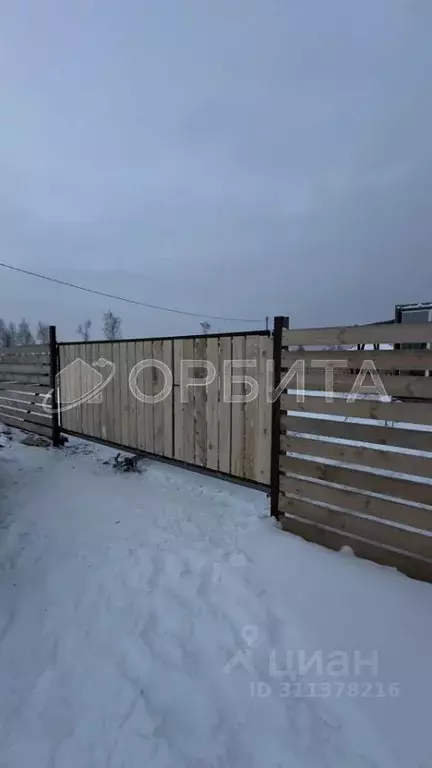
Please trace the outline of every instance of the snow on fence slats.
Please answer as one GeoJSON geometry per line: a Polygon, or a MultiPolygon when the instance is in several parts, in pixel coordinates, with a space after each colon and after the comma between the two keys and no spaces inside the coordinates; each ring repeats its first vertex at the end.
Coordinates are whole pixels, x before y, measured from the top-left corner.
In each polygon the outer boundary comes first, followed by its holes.
{"type": "Polygon", "coordinates": [[[279,517],[284,528],[309,540],[337,549],[346,543],[359,555],[386,564],[395,566],[415,577],[432,581],[432,377],[428,374],[432,367],[432,323],[421,325],[386,325],[296,330],[283,330],[280,352],[282,374],[298,357],[306,361],[305,402],[297,402],[298,395],[289,389],[282,394],[279,406],[279,475],[276,488],[272,487],[272,498],[277,492],[279,517]],[[350,402],[347,398],[365,359],[373,360],[387,394],[381,401],[376,394],[362,395],[350,402]],[[326,402],[324,390],[324,371],[320,372],[319,363],[326,360],[347,359],[346,370],[334,372],[333,400],[326,402]],[[425,343],[425,349],[346,350],[322,349],[326,345],[365,345],[369,343],[384,344],[425,343]],[[299,344],[312,349],[297,351],[294,347],[299,344]]]}

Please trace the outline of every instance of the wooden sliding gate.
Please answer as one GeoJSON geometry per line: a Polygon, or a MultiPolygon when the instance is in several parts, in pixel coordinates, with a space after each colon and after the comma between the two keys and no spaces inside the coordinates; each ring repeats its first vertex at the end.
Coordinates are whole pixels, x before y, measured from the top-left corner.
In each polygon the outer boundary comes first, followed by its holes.
{"type": "MultiPolygon", "coordinates": [[[[60,343],[59,348],[60,361],[61,423],[63,431],[92,438],[203,468],[264,485],[270,484],[271,403],[266,398],[266,377],[267,361],[272,358],[273,346],[269,332],[258,332],[187,337],[72,343],[60,343]],[[166,397],[158,403],[144,403],[132,393],[129,377],[135,365],[145,361],[159,360],[171,370],[173,386],[166,397]],[[206,370],[198,361],[207,361],[215,367],[216,377],[209,385],[187,388],[187,402],[182,402],[180,390],[180,375],[182,360],[193,361],[191,374],[198,378],[205,375],[206,370]],[[235,362],[231,377],[250,375],[259,383],[258,396],[250,402],[230,402],[246,386],[225,381],[225,390],[228,397],[224,397],[224,361],[235,362]],[[245,369],[242,362],[246,359],[249,363],[245,369]]],[[[165,380],[162,371],[152,365],[137,373],[136,384],[141,393],[155,396],[163,390],[165,380]]]]}
{"type": "Polygon", "coordinates": [[[354,327],[289,330],[286,318],[275,318],[275,360],[276,384],[280,383],[282,392],[273,407],[272,450],[272,510],[286,530],[333,549],[348,545],[360,556],[397,568],[416,578],[432,580],[432,378],[432,324],[416,325],[386,324],[354,327]],[[295,376],[284,384],[284,377],[297,360],[296,370],[305,369],[303,396],[296,389],[295,376]],[[369,371],[365,374],[364,385],[373,385],[369,390],[359,386],[363,373],[374,367],[364,361],[372,361],[378,373],[374,382],[369,371]],[[329,374],[326,394],[324,366],[327,360],[334,364],[333,383],[329,374]],[[378,377],[388,396],[377,393],[378,377]],[[373,351],[361,349],[366,344],[374,345],[373,351]],[[357,396],[348,398],[354,387],[357,396]]]}
{"type": "Polygon", "coordinates": [[[56,401],[56,390],[57,350],[55,336],[55,328],[50,326],[50,344],[7,347],[0,347],[0,423],[51,438],[54,445],[59,445],[59,431],[56,401]]]}

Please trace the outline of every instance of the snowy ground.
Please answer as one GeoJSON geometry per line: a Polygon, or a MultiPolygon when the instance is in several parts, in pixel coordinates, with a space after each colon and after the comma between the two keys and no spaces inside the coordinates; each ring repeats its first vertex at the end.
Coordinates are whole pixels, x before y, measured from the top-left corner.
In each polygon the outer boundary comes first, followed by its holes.
{"type": "Polygon", "coordinates": [[[432,586],[415,582],[392,570],[361,561],[346,553],[332,553],[281,531],[267,517],[268,503],[265,494],[148,461],[141,475],[119,474],[102,462],[114,452],[77,441],[62,451],[19,445],[17,434],[0,449],[0,765],[9,768],[229,768],[431,768],[432,742],[430,726],[432,679],[432,586]],[[335,677],[331,653],[343,651],[350,667],[335,677]],[[324,661],[322,674],[316,664],[303,676],[301,653],[324,661]],[[375,664],[358,668],[355,651],[375,664]],[[292,669],[289,676],[282,676],[288,654],[292,669]]]}

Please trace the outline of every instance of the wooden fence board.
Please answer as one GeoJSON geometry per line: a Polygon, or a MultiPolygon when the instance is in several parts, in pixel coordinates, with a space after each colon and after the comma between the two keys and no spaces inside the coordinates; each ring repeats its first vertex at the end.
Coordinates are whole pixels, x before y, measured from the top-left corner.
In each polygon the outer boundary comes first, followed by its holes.
{"type": "MultiPolygon", "coordinates": [[[[244,443],[244,457],[243,476],[255,479],[255,457],[259,447],[258,425],[259,407],[259,391],[258,396],[244,405],[245,434],[244,443]]],[[[254,367],[244,369],[245,376],[251,376],[258,382],[259,370],[259,336],[246,336],[245,343],[245,359],[255,362],[254,367]]],[[[246,391],[250,388],[246,386],[246,391]]]]}
{"type": "MultiPolygon", "coordinates": [[[[231,429],[231,474],[240,477],[244,477],[245,439],[245,406],[244,402],[233,402],[231,409],[232,428],[231,429]]],[[[235,336],[232,341],[232,357],[233,361],[238,360],[243,361],[245,358],[245,336],[235,336]]],[[[244,394],[245,389],[244,384],[232,384],[232,395],[244,394]]],[[[233,382],[236,376],[244,377],[245,372],[244,368],[233,368],[232,373],[233,382]]]]}
{"type": "Polygon", "coordinates": [[[216,376],[212,383],[208,385],[207,392],[206,415],[207,430],[206,431],[206,444],[207,466],[209,469],[218,470],[219,438],[219,384],[221,380],[221,373],[219,367],[220,362],[219,341],[218,337],[212,337],[207,340],[207,358],[208,362],[215,366],[216,376]]]}
{"type": "Polygon", "coordinates": [[[8,372],[0,367],[0,381],[5,383],[27,384],[39,384],[49,386],[49,374],[27,373],[25,374],[8,372]]]}
{"type": "Polygon", "coordinates": [[[306,540],[336,551],[340,550],[343,546],[350,546],[356,555],[383,565],[396,568],[410,577],[427,581],[432,581],[432,562],[428,559],[421,558],[402,553],[397,550],[380,546],[372,541],[353,536],[349,534],[293,517],[283,516],[280,521],[282,526],[287,532],[300,536],[306,540]]]}
{"type": "Polygon", "coordinates": [[[219,369],[220,373],[219,412],[219,471],[229,474],[231,470],[232,430],[232,406],[229,401],[231,394],[231,389],[230,376],[225,372],[224,361],[232,359],[233,352],[232,348],[234,340],[230,337],[220,337],[220,365],[219,369]]]}
{"type": "MultiPolygon", "coordinates": [[[[174,455],[173,446],[173,393],[171,387],[171,391],[163,401],[164,438],[163,441],[163,455],[172,459],[174,455]]],[[[163,346],[162,351],[163,361],[171,373],[172,375],[173,361],[173,341],[168,339],[163,341],[163,346]]]]}
{"type": "Polygon", "coordinates": [[[272,357],[272,339],[260,335],[258,345],[258,365],[257,380],[259,385],[257,435],[253,479],[261,483],[266,484],[270,483],[271,434],[271,405],[267,398],[267,363],[272,357]]]}
{"type": "MultiPolygon", "coordinates": [[[[155,451],[154,428],[154,409],[153,404],[149,403],[145,405],[145,439],[146,451],[153,453],[155,451]]],[[[145,367],[143,374],[143,379],[144,393],[148,395],[153,395],[153,369],[149,367],[145,367]]],[[[151,341],[144,341],[143,346],[143,359],[148,360],[154,359],[153,349],[153,345],[151,341]]]]}
{"type": "Polygon", "coordinates": [[[184,460],[183,439],[184,426],[183,413],[183,406],[180,395],[180,381],[181,361],[183,353],[183,340],[177,338],[173,343],[173,354],[174,360],[173,383],[174,413],[174,457],[180,461],[184,460]]]}
{"type": "Polygon", "coordinates": [[[432,456],[428,458],[409,454],[400,454],[392,451],[346,445],[337,443],[327,442],[317,439],[288,435],[281,435],[281,450],[317,457],[341,462],[365,465],[371,468],[384,470],[428,478],[432,476],[432,456]]]}
{"type": "MultiPolygon", "coordinates": [[[[159,455],[164,455],[164,406],[163,402],[158,402],[153,405],[154,419],[154,452],[159,455]]],[[[158,368],[154,367],[152,369],[153,396],[159,395],[164,385],[162,373],[158,368]]],[[[163,362],[163,343],[160,339],[153,342],[153,356],[156,361],[163,362]]]]}
{"type": "Polygon", "coordinates": [[[299,359],[306,361],[306,365],[310,366],[312,361],[327,360],[333,361],[342,360],[346,361],[346,370],[355,369],[360,369],[365,360],[370,360],[375,364],[377,371],[402,370],[432,370],[432,350],[365,350],[361,351],[349,350],[300,350],[298,351],[282,351],[282,366],[284,370],[288,369],[299,359]]]}
{"type": "Polygon", "coordinates": [[[129,396],[128,367],[127,344],[123,343],[119,344],[120,349],[119,372],[119,379],[121,391],[121,444],[128,446],[130,445],[129,434],[129,396]]]}
{"type": "Polygon", "coordinates": [[[50,369],[49,365],[32,364],[28,364],[28,356],[23,363],[17,364],[6,364],[0,358],[0,377],[2,380],[5,373],[14,375],[18,375],[18,380],[25,380],[25,377],[29,375],[41,377],[43,379],[50,376],[50,369]]]}
{"type": "Polygon", "coordinates": [[[380,494],[428,506],[432,506],[432,485],[426,483],[414,482],[377,474],[370,472],[327,464],[314,460],[302,459],[280,455],[280,468],[282,472],[300,475],[362,490],[367,492],[380,494]]]}
{"type": "Polygon", "coordinates": [[[361,442],[419,450],[432,452],[432,431],[411,430],[407,429],[378,426],[374,426],[342,421],[331,421],[327,419],[317,419],[301,416],[283,415],[281,419],[281,429],[298,433],[312,434],[361,442]]]}
{"type": "MultiPolygon", "coordinates": [[[[206,425],[206,390],[205,386],[198,385],[194,387],[194,407],[195,429],[195,464],[198,466],[207,466],[206,448],[207,444],[206,425]]],[[[201,373],[206,373],[206,369],[201,370],[198,361],[207,359],[207,341],[205,337],[194,339],[194,359],[197,363],[195,367],[195,377],[201,377],[201,373]]]]}
{"type": "Polygon", "coordinates": [[[135,397],[132,393],[129,386],[129,378],[130,372],[136,364],[136,348],[134,340],[127,343],[127,365],[128,387],[127,391],[128,407],[128,428],[129,444],[132,448],[137,446],[137,401],[135,397]]]}
{"type": "Polygon", "coordinates": [[[320,502],[343,508],[352,512],[387,520],[393,523],[410,526],[422,530],[432,532],[432,509],[410,506],[400,503],[359,493],[354,488],[350,491],[335,487],[323,485],[319,483],[300,479],[284,475],[280,479],[280,489],[283,493],[293,495],[306,500],[310,499],[315,502],[320,502]]]}
{"type": "Polygon", "coordinates": [[[47,426],[51,426],[51,418],[49,414],[42,414],[13,408],[0,404],[0,422],[3,416],[7,418],[12,417],[22,419],[26,422],[37,424],[41,424],[47,426]]]}
{"type": "MultiPolygon", "coordinates": [[[[379,375],[376,388],[369,373],[365,379],[363,385],[356,390],[360,393],[365,392],[375,393],[379,395],[383,387],[387,395],[397,397],[425,398],[432,399],[432,377],[426,376],[379,375]],[[373,389],[366,390],[366,386],[373,389]]],[[[356,385],[356,375],[339,374],[335,371],[332,387],[327,391],[350,394],[356,385]]],[[[317,370],[310,373],[306,372],[304,380],[304,390],[320,391],[325,392],[325,373],[317,370]]],[[[294,388],[295,381],[289,383],[289,388],[294,388]]]]}
{"type": "MultiPolygon", "coordinates": [[[[114,385],[112,379],[105,387],[102,393],[103,401],[101,411],[101,426],[102,438],[114,443],[114,385]]],[[[113,346],[111,342],[107,344],[99,345],[99,353],[101,358],[112,364],[113,362],[113,346]]],[[[107,380],[112,372],[109,365],[103,369],[103,374],[107,380]]]]}
{"type": "Polygon", "coordinates": [[[15,356],[22,357],[26,355],[36,356],[41,356],[45,355],[49,356],[50,351],[49,344],[35,344],[31,345],[26,345],[10,347],[4,347],[0,348],[0,361],[2,357],[15,356]]]}
{"type": "Polygon", "coordinates": [[[310,413],[342,416],[346,418],[363,418],[432,426],[432,409],[430,404],[422,403],[415,403],[383,402],[372,400],[363,400],[359,399],[354,402],[348,402],[340,397],[331,402],[326,402],[324,397],[306,397],[304,403],[296,402],[295,395],[282,394],[281,399],[281,409],[310,413]]]}
{"type": "Polygon", "coordinates": [[[113,441],[118,444],[122,444],[122,417],[121,394],[121,377],[120,368],[121,364],[120,359],[120,345],[113,342],[112,347],[112,360],[115,367],[115,371],[112,383],[113,399],[113,441]]]}
{"type": "Polygon", "coordinates": [[[52,434],[52,427],[50,423],[48,426],[32,423],[18,417],[2,415],[0,418],[0,422],[7,426],[9,426],[24,430],[24,431],[39,434],[51,438],[52,434]]]}
{"type": "MultiPolygon", "coordinates": [[[[184,461],[194,464],[195,458],[195,430],[194,397],[194,387],[188,387],[185,393],[185,397],[188,401],[182,404],[183,412],[183,453],[184,461]]],[[[183,339],[183,352],[182,356],[183,360],[194,360],[194,344],[192,339],[183,339]]]]}
{"type": "Polygon", "coordinates": [[[333,345],[349,345],[367,343],[427,343],[432,341],[432,323],[426,323],[417,325],[392,323],[388,324],[318,328],[298,329],[283,330],[282,346],[301,345],[308,346],[333,345]]]}
{"type": "MultiPolygon", "coordinates": [[[[136,401],[137,427],[137,448],[141,450],[146,450],[146,411],[150,406],[142,401],[138,398],[136,401]]],[[[145,360],[144,347],[143,341],[137,341],[135,345],[136,355],[136,363],[139,363],[145,360]]],[[[145,393],[146,395],[144,383],[144,370],[142,370],[135,377],[137,389],[144,395],[145,393]]]]}
{"type": "Polygon", "coordinates": [[[326,507],[307,501],[303,501],[286,497],[280,497],[280,508],[282,512],[344,532],[371,540],[382,545],[392,547],[423,557],[431,559],[432,565],[432,537],[357,516],[326,507]]]}

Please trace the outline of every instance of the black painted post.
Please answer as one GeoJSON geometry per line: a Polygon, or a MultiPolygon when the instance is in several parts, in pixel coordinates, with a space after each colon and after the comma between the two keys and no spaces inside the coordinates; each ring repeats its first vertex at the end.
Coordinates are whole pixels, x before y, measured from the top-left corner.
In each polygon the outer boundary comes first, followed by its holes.
{"type": "MultiPolygon", "coordinates": [[[[280,395],[272,402],[272,422],[271,445],[271,468],[270,489],[271,515],[277,518],[279,517],[279,468],[280,446],[280,410],[280,395]]],[[[274,320],[273,343],[273,395],[281,380],[281,369],[282,337],[283,327],[287,328],[289,324],[289,319],[282,316],[276,316],[274,320]]]]}
{"type": "Polygon", "coordinates": [[[52,391],[51,407],[52,411],[52,442],[54,447],[59,447],[60,443],[60,434],[59,419],[57,399],[57,388],[56,378],[58,371],[58,351],[56,339],[56,326],[49,326],[49,339],[50,361],[50,388],[52,391]]]}

